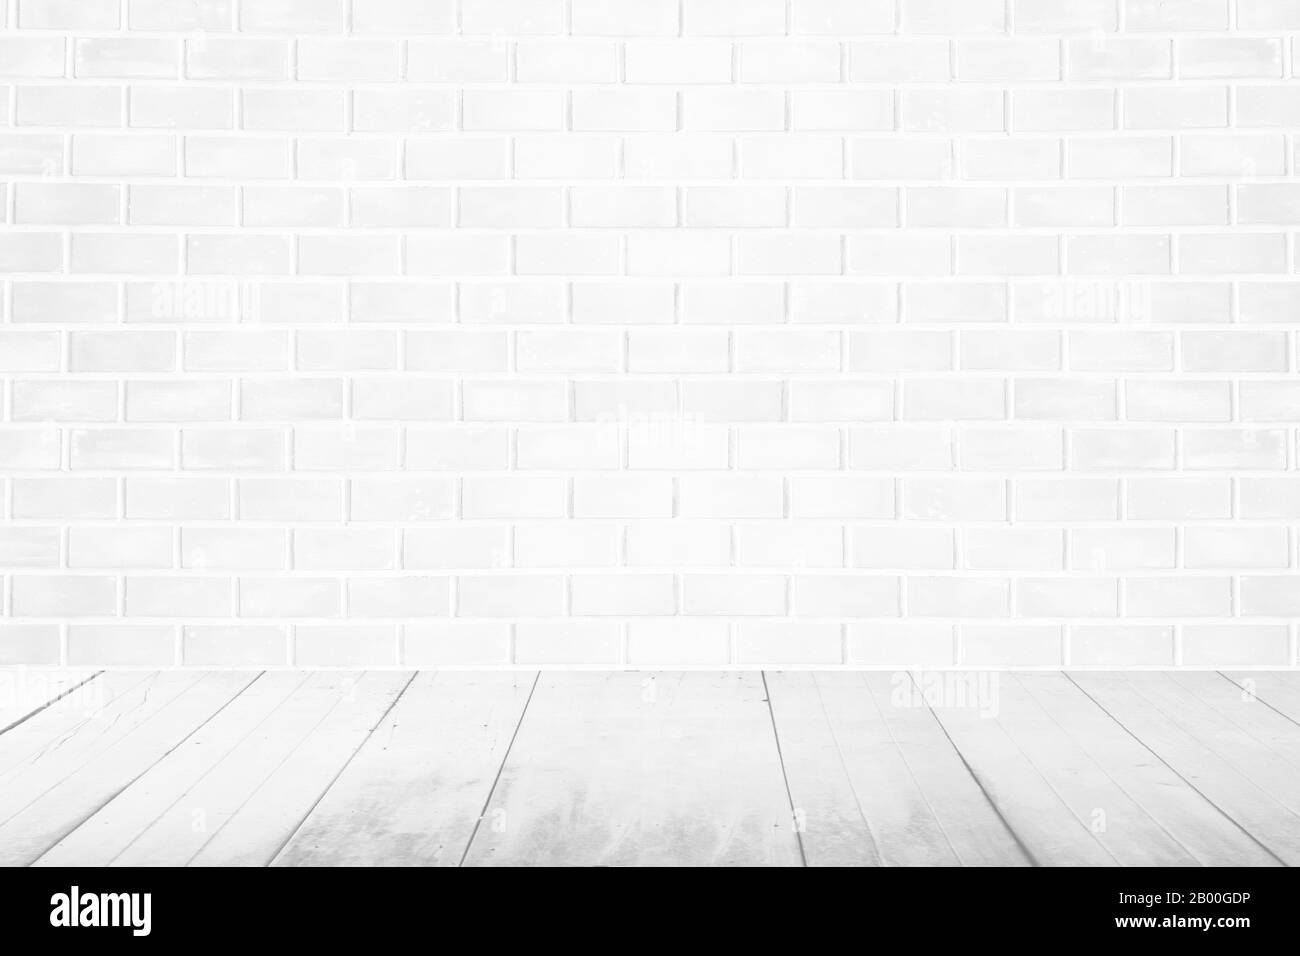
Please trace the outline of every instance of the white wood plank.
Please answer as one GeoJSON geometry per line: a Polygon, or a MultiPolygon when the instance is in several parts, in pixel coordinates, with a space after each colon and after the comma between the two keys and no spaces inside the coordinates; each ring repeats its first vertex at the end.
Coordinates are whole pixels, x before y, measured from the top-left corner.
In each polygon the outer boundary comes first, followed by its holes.
{"type": "Polygon", "coordinates": [[[1300,725],[1300,671],[1267,671],[1263,672],[1227,672],[1223,675],[1247,693],[1292,722],[1300,725]]]}
{"type": "Polygon", "coordinates": [[[215,673],[194,675],[189,685],[162,675],[147,687],[145,696],[131,712],[119,715],[108,729],[94,728],[84,735],[92,751],[71,761],[63,760],[63,746],[45,753],[30,763],[6,775],[6,787],[3,798],[7,815],[0,829],[0,865],[26,865],[32,863],[60,839],[85,821],[226,705],[252,681],[255,674],[215,673]],[[170,688],[180,688],[174,695],[164,691],[170,688]]]}
{"type": "Polygon", "coordinates": [[[89,670],[18,668],[0,669],[0,735],[93,679],[98,672],[89,670]]]}
{"type": "Polygon", "coordinates": [[[427,672],[418,675],[278,857],[273,865],[348,866],[457,866],[463,856],[519,722],[536,677],[534,673],[490,672],[427,672]]]}
{"type": "Polygon", "coordinates": [[[931,709],[905,697],[899,691],[908,676],[866,672],[863,676],[871,690],[884,720],[962,865],[997,866],[1026,866],[1031,862],[983,792],[931,709]]]}
{"type": "Polygon", "coordinates": [[[110,860],[110,866],[184,866],[214,841],[220,840],[217,850],[231,845],[230,825],[248,837],[244,850],[256,865],[265,865],[286,839],[392,701],[409,675],[361,675],[339,672],[309,673],[279,705],[144,829],[110,860]],[[316,754],[319,760],[327,763],[327,774],[309,776],[298,754],[317,733],[325,733],[338,748],[336,754],[316,754]],[[303,787],[306,791],[294,803],[288,795],[282,807],[265,807],[285,787],[275,779],[296,767],[304,769],[303,787]],[[361,732],[349,738],[330,733],[343,725],[363,724],[361,732]],[[254,819],[267,821],[263,826],[249,826],[254,819]]]}
{"type": "MultiPolygon", "coordinates": [[[[878,779],[887,779],[888,769],[898,770],[898,759],[887,767],[878,756],[868,757],[877,728],[867,694],[857,694],[858,709],[840,708],[832,716],[827,706],[825,685],[849,681],[860,689],[856,674],[820,675],[813,672],[768,672],[766,679],[792,802],[802,829],[801,836],[808,866],[882,866],[883,862],[872,820],[857,793],[844,750],[872,759],[878,779]]],[[[890,790],[897,794],[902,792],[896,780],[890,790]]]]}
{"type": "Polygon", "coordinates": [[[1280,803],[1289,808],[1300,822],[1300,768],[1292,760],[1297,737],[1283,731],[1291,728],[1288,722],[1263,709],[1253,711],[1239,700],[1232,706],[1220,699],[1220,707],[1229,710],[1236,719],[1197,696],[1170,673],[1142,672],[1126,675],[1126,679],[1145,697],[1223,759],[1280,803]],[[1278,719],[1268,727],[1281,744],[1278,750],[1261,738],[1267,716],[1278,719]],[[1251,729],[1244,728],[1243,723],[1250,723],[1251,729]]]}
{"type": "Polygon", "coordinates": [[[1036,864],[1052,866],[1116,866],[1116,859],[1086,826],[1020,747],[999,718],[978,707],[942,706],[933,711],[987,795],[1036,864]]]}
{"type": "Polygon", "coordinates": [[[1258,696],[1245,692],[1242,688],[1216,672],[1169,672],[1169,679],[1181,689],[1194,697],[1203,705],[1273,752],[1280,761],[1291,769],[1278,768],[1288,774],[1292,782],[1300,780],[1300,725],[1266,704],[1258,696]]]}
{"type": "Polygon", "coordinates": [[[466,865],[800,865],[800,852],[761,678],[757,672],[666,674],[558,672],[541,676],[484,818],[470,846],[466,865]]]}
{"type": "MultiPolygon", "coordinates": [[[[0,734],[0,777],[44,750],[60,749],[71,740],[81,739],[77,735],[86,731],[86,725],[108,726],[112,721],[112,706],[122,696],[156,679],[158,675],[145,672],[105,672],[0,734]]],[[[123,713],[132,708],[133,704],[121,709],[123,713]]]]}
{"type": "Polygon", "coordinates": [[[1076,672],[1070,677],[1109,714],[1178,774],[1282,861],[1290,865],[1300,864],[1300,819],[1226,760],[1211,741],[1200,738],[1177,715],[1156,705],[1127,676],[1117,673],[1076,672]]]}
{"type": "Polygon", "coordinates": [[[194,672],[140,674],[134,685],[127,679],[116,685],[125,689],[101,705],[84,709],[75,702],[50,708],[34,719],[19,725],[10,734],[0,735],[0,807],[0,825],[6,822],[82,767],[127,737],[201,680],[204,675],[194,672]],[[39,723],[56,725],[60,732],[55,736],[46,736],[51,727],[33,725],[48,714],[51,720],[39,723]]]}
{"type": "MultiPolygon", "coordinates": [[[[268,866],[369,735],[374,731],[414,676],[408,672],[368,672],[349,682],[346,675],[319,675],[324,683],[334,685],[337,699],[302,736],[282,732],[283,725],[269,727],[268,738],[280,744],[286,736],[292,739],[289,748],[277,747],[280,758],[267,774],[246,776],[235,766],[230,774],[214,780],[215,788],[189,799],[180,819],[182,825],[191,824],[194,809],[208,808],[207,830],[210,834],[189,860],[190,865],[217,866],[268,866]]],[[[128,852],[117,859],[120,865],[128,865],[134,857],[128,852]]]]}
{"type": "Polygon", "coordinates": [[[1070,809],[1076,819],[1119,864],[1127,866],[1196,866],[1199,861],[1138,804],[1076,740],[1066,732],[1022,685],[1015,674],[1001,674],[997,690],[999,723],[1052,789],[1070,809]]]}
{"type": "Polygon", "coordinates": [[[1103,710],[1063,673],[1020,673],[1014,678],[1038,703],[1047,718],[1053,721],[1138,805],[1201,864],[1211,866],[1277,866],[1280,862],[1103,710]]]}
{"type": "Polygon", "coordinates": [[[100,810],[48,850],[35,865],[106,866],[188,792],[212,772],[224,758],[251,735],[309,678],[302,672],[270,672],[260,675],[231,703],[100,810]]]}
{"type": "Polygon", "coordinates": [[[809,865],[1025,865],[1029,861],[988,802],[924,701],[909,693],[895,700],[898,680],[910,691],[908,674],[791,672],[766,675],[794,805],[805,812],[804,846],[809,865]]]}

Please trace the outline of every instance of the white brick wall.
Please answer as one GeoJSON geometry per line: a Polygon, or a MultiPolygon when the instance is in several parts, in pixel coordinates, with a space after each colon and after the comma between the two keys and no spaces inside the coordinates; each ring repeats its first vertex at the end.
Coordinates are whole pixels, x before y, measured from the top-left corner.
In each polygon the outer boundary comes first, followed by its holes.
{"type": "Polygon", "coordinates": [[[1300,180],[1300,3],[1278,0],[11,0],[0,6],[0,316],[1,664],[134,665],[1285,665],[1297,662],[1300,396],[1300,180]]]}

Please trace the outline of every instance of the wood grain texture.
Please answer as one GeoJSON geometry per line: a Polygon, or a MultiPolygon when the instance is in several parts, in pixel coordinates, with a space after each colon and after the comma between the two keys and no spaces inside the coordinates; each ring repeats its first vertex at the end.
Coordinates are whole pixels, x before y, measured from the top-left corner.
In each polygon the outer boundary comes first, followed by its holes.
{"type": "MultiPolygon", "coordinates": [[[[0,734],[0,779],[18,765],[44,750],[72,750],[64,745],[74,740],[82,743],[95,738],[85,733],[93,727],[106,728],[112,725],[112,714],[131,710],[138,702],[140,694],[124,704],[115,702],[132,692],[149,686],[159,675],[142,672],[107,672],[86,685],[83,693],[67,695],[35,713],[0,734]]],[[[181,677],[181,686],[188,686],[195,678],[195,674],[181,677]]]]}
{"type": "Polygon", "coordinates": [[[981,791],[925,702],[911,693],[908,674],[787,672],[768,674],[774,716],[782,746],[793,802],[805,825],[803,839],[809,865],[1022,865],[1029,862],[981,791]]]}
{"type": "Polygon", "coordinates": [[[1069,764],[1038,765],[1033,756],[1044,762],[1043,741],[1029,739],[1036,729],[1025,725],[1018,707],[1003,715],[1003,687],[999,680],[994,709],[965,706],[936,707],[934,713],[993,804],[1036,864],[1048,866],[1112,866],[1120,862],[1079,815],[1079,794],[1059,791],[1060,777],[1070,772],[1069,764]]]}
{"type": "Polygon", "coordinates": [[[1300,725],[1300,673],[1268,671],[1264,672],[1231,672],[1222,675],[1243,691],[1294,724],[1300,725]]]}
{"type": "Polygon", "coordinates": [[[10,771],[4,777],[0,832],[0,865],[27,865],[101,809],[216,714],[255,679],[256,674],[219,672],[207,674],[161,674],[124,696],[94,716],[66,739],[10,771]]]}
{"type": "Polygon", "coordinates": [[[537,675],[518,673],[431,672],[418,675],[274,862],[278,865],[354,865],[457,866],[461,861],[522,716],[537,675]]]}
{"type": "MultiPolygon", "coordinates": [[[[1103,711],[1065,674],[1015,674],[1014,678],[1040,706],[1044,715],[1060,728],[1144,813],[1200,864],[1212,866],[1277,866],[1279,861],[1165,763],[1142,742],[1103,711]]],[[[1142,840],[1140,833],[1121,825],[1120,831],[1134,841],[1142,840]]],[[[1140,846],[1121,850],[1122,859],[1143,851],[1140,846]]],[[[1112,814],[1107,814],[1105,822],[1109,830],[1117,830],[1112,814]]],[[[1163,839],[1158,845],[1168,847],[1163,839]]]]}
{"type": "Polygon", "coordinates": [[[83,687],[97,675],[97,671],[51,669],[15,668],[8,670],[0,669],[0,734],[4,733],[61,698],[83,687]]]}
{"type": "MultiPolygon", "coordinates": [[[[217,866],[269,866],[369,735],[375,730],[411,680],[414,674],[397,672],[368,672],[359,676],[334,673],[316,676],[333,682],[337,699],[290,748],[280,750],[283,758],[259,782],[255,790],[244,790],[245,796],[217,829],[209,826],[212,836],[189,861],[190,865],[217,866]]],[[[223,788],[215,792],[224,808],[230,805],[231,792],[223,788]]],[[[273,726],[268,737],[276,740],[279,735],[273,726]]]]}
{"type": "Polygon", "coordinates": [[[1280,860],[1290,865],[1300,864],[1300,818],[1243,770],[1243,764],[1255,764],[1258,756],[1233,753],[1233,748],[1244,739],[1226,720],[1190,713],[1186,694],[1170,697],[1167,689],[1160,687],[1158,681],[1169,681],[1165,674],[1138,675],[1078,673],[1071,678],[1103,709],[1179,775],[1280,860]]]}
{"type": "Polygon", "coordinates": [[[543,673],[466,860],[467,865],[797,865],[802,861],[760,673],[645,673],[543,673]]]}
{"type": "Polygon", "coordinates": [[[998,721],[1023,756],[1030,762],[1082,827],[1117,863],[1127,866],[1195,866],[1198,860],[1133,798],[1073,735],[1052,718],[1041,699],[1068,698],[1081,692],[1067,681],[1040,687],[1037,695],[1030,693],[1022,684],[1018,674],[1004,674],[998,684],[998,721]]]}
{"type": "Polygon", "coordinates": [[[201,672],[41,674],[34,694],[10,697],[22,715],[0,734],[0,864],[75,865],[1048,865],[1265,866],[1300,863],[1300,673],[1124,672],[966,674],[855,672],[720,673],[484,672],[201,672]]]}
{"type": "Polygon", "coordinates": [[[394,673],[356,675],[342,672],[325,672],[308,675],[248,733],[178,795],[111,858],[110,865],[177,866],[200,862],[267,865],[392,703],[411,675],[394,673]]]}
{"type": "Polygon", "coordinates": [[[66,865],[107,866],[179,802],[192,789],[222,770],[222,761],[251,736],[310,676],[302,672],[263,673],[226,707],[85,822],[51,848],[37,861],[37,865],[66,865]]]}

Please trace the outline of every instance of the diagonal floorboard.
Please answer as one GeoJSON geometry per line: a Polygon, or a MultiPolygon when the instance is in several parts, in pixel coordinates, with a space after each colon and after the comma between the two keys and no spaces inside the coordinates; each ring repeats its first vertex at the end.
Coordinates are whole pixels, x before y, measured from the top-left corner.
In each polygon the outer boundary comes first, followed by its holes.
{"type": "Polygon", "coordinates": [[[111,722],[93,718],[54,746],[44,749],[6,774],[0,805],[0,865],[32,864],[50,847],[124,791],[202,727],[256,680],[257,674],[221,672],[206,674],[162,675],[148,682],[138,697],[131,695],[130,708],[117,710],[111,722]]]}
{"type": "Polygon", "coordinates": [[[432,866],[459,865],[524,711],[536,675],[513,673],[428,672],[418,675],[274,861],[275,865],[362,865],[380,858],[388,865],[432,866]]]}
{"type": "MultiPolygon", "coordinates": [[[[1292,866],[1300,863],[1300,817],[1251,774],[1260,771],[1259,752],[1252,746],[1246,754],[1235,750],[1247,738],[1223,718],[1211,714],[1204,708],[1189,708],[1186,696],[1159,686],[1168,676],[1160,673],[1124,674],[1078,674],[1071,675],[1074,682],[1114,719],[1178,775],[1280,861],[1292,866]]],[[[1297,777],[1282,777],[1300,783],[1297,777]]]]}
{"type": "Polygon", "coordinates": [[[98,676],[98,672],[85,670],[23,669],[0,670],[0,733],[4,733],[63,698],[83,688],[98,676]]]}
{"type": "Polygon", "coordinates": [[[701,672],[651,674],[578,672],[543,674],[466,859],[466,865],[800,865],[801,857],[760,674],[701,672]]]}
{"type": "MultiPolygon", "coordinates": [[[[768,674],[774,716],[784,747],[786,770],[810,865],[1018,865],[1029,862],[985,798],[925,703],[907,694],[909,706],[896,706],[900,681],[886,674],[793,672],[768,674]]],[[[902,673],[901,687],[909,691],[910,679],[902,673]]]]}
{"type": "Polygon", "coordinates": [[[1300,672],[1035,672],[1031,673],[695,672],[116,672],[63,671],[22,674],[22,691],[0,696],[0,864],[75,865],[1046,865],[1267,866],[1300,863],[1300,672]]]}

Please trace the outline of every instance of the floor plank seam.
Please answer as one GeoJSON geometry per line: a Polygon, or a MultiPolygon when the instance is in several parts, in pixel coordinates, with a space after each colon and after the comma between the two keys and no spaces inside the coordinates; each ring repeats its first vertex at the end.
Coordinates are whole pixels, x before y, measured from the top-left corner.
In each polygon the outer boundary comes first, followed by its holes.
{"type": "MultiPolygon", "coordinates": [[[[188,787],[182,791],[145,826],[128,840],[109,860],[106,866],[111,866],[122,856],[130,851],[137,843],[141,839],[190,793],[193,788],[198,786],[220,767],[223,761],[227,759],[232,751],[228,751],[220,757],[188,787]]],[[[250,729],[236,745],[251,737],[269,716],[269,714],[257,725],[250,729]]],[[[302,686],[310,679],[310,675],[304,675],[303,679],[295,687],[295,691],[302,686]]],[[[282,706],[285,701],[281,701],[272,712],[282,706]]],[[[260,676],[265,676],[267,672],[263,671],[260,676]]]]}
{"type": "MultiPolygon", "coordinates": [[[[1224,711],[1212,702],[1182,685],[1176,676],[1170,675],[1171,679],[1180,690],[1189,695],[1211,713],[1224,720],[1239,733],[1248,738],[1265,750],[1276,755],[1278,759],[1300,771],[1300,766],[1295,763],[1287,751],[1281,750],[1267,740],[1260,737],[1251,726],[1241,721],[1238,716],[1224,711]]],[[[1258,696],[1252,695],[1255,702],[1262,702],[1258,696]]],[[[1295,809],[1291,807],[1293,814],[1300,815],[1295,809]]]]}
{"type": "MultiPolygon", "coordinates": [[[[203,681],[207,677],[207,673],[201,673],[191,683],[164,704],[160,710],[146,717],[141,723],[130,729],[120,737],[111,741],[103,751],[96,751],[87,755],[73,768],[66,773],[68,778],[82,771],[100,756],[119,744],[132,733],[140,730],[164,710],[203,681]]],[[[38,760],[55,751],[98,716],[98,711],[80,722],[75,727],[59,736],[56,740],[40,749],[32,759],[38,760]]],[[[49,784],[47,788],[9,816],[0,821],[0,825],[5,825],[38,803],[64,783],[65,777],[49,784]]],[[[137,686],[143,687],[143,698],[132,707],[131,712],[145,709],[149,699],[150,688],[146,686],[163,672],[154,672],[137,686]]],[[[110,725],[99,732],[100,739],[109,734],[126,715],[124,712],[115,715],[110,725]]],[[[124,699],[124,694],[113,700],[124,699]]],[[[45,855],[46,849],[39,855],[45,855]]],[[[66,833],[58,839],[66,837],[66,833]]],[[[75,826],[80,826],[83,820],[75,826]]]]}
{"type": "Polygon", "coordinates": [[[133,786],[154,768],[198,733],[265,675],[266,671],[261,671],[229,698],[151,763],[76,822],[25,865],[30,867],[38,862],[53,849],[93,818],[128,789],[133,786]]]}
{"type": "Polygon", "coordinates": [[[501,777],[527,713],[540,679],[541,671],[534,674],[534,679],[509,742],[506,747],[490,788],[457,864],[457,868],[463,867],[479,831],[483,819],[487,813],[501,777]]]}
{"type": "MultiPolygon", "coordinates": [[[[1119,780],[1085,748],[1081,747],[1079,749],[1094,767],[1122,794],[1136,807],[1139,812],[1193,860],[1198,860],[1197,856],[1149,810],[1135,794],[1129,792],[1128,788],[1119,780]]],[[[1028,695],[1037,702],[1040,710],[1048,720],[1068,737],[1069,733],[1066,729],[1042,704],[1030,689],[1025,687],[1019,678],[1015,678],[1028,695]]]]}
{"type": "Polygon", "coordinates": [[[999,728],[1026,764],[1035,774],[1069,816],[1078,822],[1091,839],[1112,862],[1116,866],[1122,865],[1109,846],[1103,841],[1098,836],[1078,814],[1056,782],[1052,780],[1035,759],[1027,752],[1019,739],[1001,721],[997,720],[999,728]]]}
{"type": "MultiPolygon", "coordinates": [[[[1006,818],[1001,809],[989,793],[982,780],[970,764],[933,708],[927,705],[926,709],[939,727],[968,774],[979,789],[992,810],[1031,865],[1037,867],[1042,865],[1006,818]]],[[[913,673],[909,671],[908,675],[917,691],[923,693],[917,684],[913,673]]]]}
{"type": "Polygon", "coordinates": [[[26,722],[59,701],[95,680],[105,673],[104,671],[97,671],[52,698],[37,706],[32,710],[0,729],[0,735],[10,731],[26,722]]]}
{"type": "Polygon", "coordinates": [[[807,867],[808,863],[801,831],[795,824],[796,816],[796,810],[786,768],[780,741],[780,735],[772,705],[771,694],[767,681],[766,671],[760,671],[764,692],[765,701],[771,723],[778,761],[780,768],[790,810],[790,822],[793,827],[802,867],[807,867]]]}
{"type": "Polygon", "coordinates": [[[1288,722],[1300,727],[1300,721],[1298,721],[1290,715],[1273,706],[1263,695],[1253,691],[1249,691],[1240,683],[1222,672],[1215,672],[1220,676],[1234,686],[1246,693],[1250,693],[1254,700],[1261,703],[1271,711],[1277,714],[1288,722]]]}
{"type": "MultiPolygon", "coordinates": [[[[849,790],[853,797],[855,808],[866,829],[868,838],[871,842],[877,860],[884,866],[885,853],[880,839],[862,804],[862,799],[849,771],[843,748],[833,722],[827,712],[821,686],[814,675],[812,680],[827,728],[828,733],[835,748],[839,764],[844,774],[849,790]]],[[[871,694],[869,688],[866,693],[871,694]]]]}
{"type": "MultiPolygon", "coordinates": [[[[272,866],[302,829],[325,797],[330,791],[374,733],[386,720],[418,675],[419,671],[413,671],[408,679],[367,733],[363,735],[361,739],[287,836],[267,861],[266,866],[272,866]]],[[[202,852],[201,848],[191,857],[191,861],[202,852]]],[[[321,718],[321,724],[328,717],[328,713],[321,718]]],[[[364,671],[359,677],[365,677],[364,671]]]]}
{"type": "MultiPolygon", "coordinates": [[[[872,695],[873,704],[885,730],[901,762],[926,808],[952,854],[953,859],[962,864],[962,859],[942,819],[917,775],[913,762],[909,759],[906,748],[900,742],[897,735],[882,711],[879,701],[872,695]]],[[[884,857],[882,852],[882,862],[884,857]]]]}
{"type": "Polygon", "coordinates": [[[1063,672],[1064,676],[1072,683],[1108,717],[1149,752],[1217,812],[1232,823],[1240,831],[1283,866],[1289,865],[1281,857],[1217,803],[1211,799],[1198,787],[1174,767],[1137,735],[1095,698],[1067,672],[1063,672]]]}

